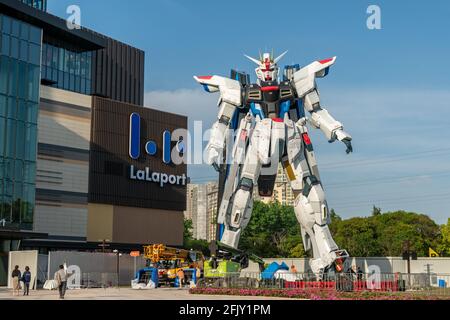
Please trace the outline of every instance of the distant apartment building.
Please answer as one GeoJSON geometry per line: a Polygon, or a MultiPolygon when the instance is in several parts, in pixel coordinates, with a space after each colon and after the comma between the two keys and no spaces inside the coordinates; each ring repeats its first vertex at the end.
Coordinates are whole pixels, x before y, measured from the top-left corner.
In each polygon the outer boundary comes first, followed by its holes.
{"type": "Polygon", "coordinates": [[[293,206],[295,198],[294,194],[291,188],[289,180],[281,164],[278,166],[278,171],[273,193],[272,197],[260,197],[256,189],[254,193],[255,195],[255,200],[258,200],[267,203],[278,201],[281,205],[293,206]]]}
{"type": "Polygon", "coordinates": [[[216,220],[218,200],[218,184],[214,182],[203,184],[188,184],[187,189],[187,198],[186,211],[184,212],[185,218],[193,221],[193,238],[210,241],[215,240],[216,234],[216,220]]]}

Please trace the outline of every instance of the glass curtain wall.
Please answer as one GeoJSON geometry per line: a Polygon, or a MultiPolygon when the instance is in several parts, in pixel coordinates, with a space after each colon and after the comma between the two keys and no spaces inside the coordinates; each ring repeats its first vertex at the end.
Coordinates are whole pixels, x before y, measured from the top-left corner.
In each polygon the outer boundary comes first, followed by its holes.
{"type": "Polygon", "coordinates": [[[77,52],[73,51],[46,43],[44,43],[42,49],[42,79],[50,86],[66,90],[89,95],[91,94],[91,78],[92,56],[92,52],[77,52]]]}
{"type": "Polygon", "coordinates": [[[42,30],[33,26],[7,16],[0,14],[0,221],[4,220],[9,228],[32,229],[33,218],[35,203],[35,182],[37,143],[37,129],[40,77],[42,30]]]}
{"type": "Polygon", "coordinates": [[[47,0],[19,0],[22,2],[28,5],[40,10],[45,11],[47,10],[47,0]]]}

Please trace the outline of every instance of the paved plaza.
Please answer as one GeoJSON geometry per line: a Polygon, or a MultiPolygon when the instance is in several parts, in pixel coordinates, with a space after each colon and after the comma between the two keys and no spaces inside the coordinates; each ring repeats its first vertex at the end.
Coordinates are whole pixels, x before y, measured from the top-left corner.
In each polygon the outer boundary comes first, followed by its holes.
{"type": "MultiPolygon", "coordinates": [[[[135,290],[128,288],[108,288],[106,289],[80,289],[68,290],[66,294],[65,300],[274,300],[279,298],[253,297],[224,296],[214,295],[215,296],[189,294],[188,289],[160,288],[153,290],[135,290]]],[[[0,288],[0,300],[59,300],[58,290],[44,290],[30,291],[30,296],[13,296],[11,290],[4,288],[0,288]]]]}

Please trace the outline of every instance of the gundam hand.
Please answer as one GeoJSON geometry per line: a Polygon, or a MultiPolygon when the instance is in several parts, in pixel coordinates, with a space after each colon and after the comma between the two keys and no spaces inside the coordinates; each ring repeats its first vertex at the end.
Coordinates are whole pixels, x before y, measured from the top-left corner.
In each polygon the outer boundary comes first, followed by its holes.
{"type": "Polygon", "coordinates": [[[337,129],[335,133],[337,139],[345,144],[347,148],[346,151],[347,154],[353,152],[353,149],[351,141],[352,141],[352,137],[346,132],[341,129],[337,129]]]}
{"type": "Polygon", "coordinates": [[[209,143],[206,148],[207,164],[212,165],[213,165],[215,169],[219,168],[222,159],[223,149],[222,147],[209,143]]]}

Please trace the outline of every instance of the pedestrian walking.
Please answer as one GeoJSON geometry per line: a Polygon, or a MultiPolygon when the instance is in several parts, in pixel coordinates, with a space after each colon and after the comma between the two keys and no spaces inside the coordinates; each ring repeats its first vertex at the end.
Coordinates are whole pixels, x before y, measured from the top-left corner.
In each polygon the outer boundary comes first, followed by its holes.
{"type": "Polygon", "coordinates": [[[184,271],[181,267],[177,272],[177,274],[179,282],[179,287],[181,288],[183,287],[185,283],[185,278],[184,280],[185,274],[184,276],[184,271]]]}
{"type": "Polygon", "coordinates": [[[24,291],[23,295],[26,296],[24,295],[28,296],[29,294],[29,289],[31,281],[31,274],[30,269],[27,265],[21,279],[24,284],[24,291]]]}
{"type": "Polygon", "coordinates": [[[63,265],[59,265],[59,270],[55,273],[54,278],[56,281],[58,285],[58,287],[60,299],[64,299],[65,294],[67,286],[67,274],[65,270],[63,265]]]}
{"type": "Polygon", "coordinates": [[[18,265],[17,264],[11,274],[12,280],[13,296],[16,295],[18,296],[20,291],[20,286],[21,272],[18,265]]]}

